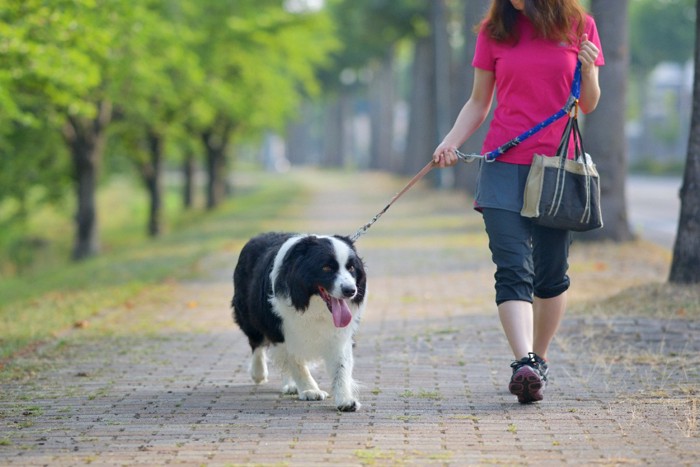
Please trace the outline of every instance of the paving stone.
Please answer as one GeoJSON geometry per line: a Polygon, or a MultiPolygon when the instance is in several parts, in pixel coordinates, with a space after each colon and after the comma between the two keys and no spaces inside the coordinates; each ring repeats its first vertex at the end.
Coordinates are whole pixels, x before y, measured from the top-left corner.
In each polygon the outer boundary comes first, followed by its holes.
{"type": "MultiPolygon", "coordinates": [[[[419,185],[357,243],[369,267],[370,301],[355,345],[355,377],[360,381],[361,412],[339,414],[331,401],[305,402],[280,394],[281,379],[273,367],[268,385],[255,386],[247,376],[248,344],[230,318],[231,275],[236,253],[223,252],[201,261],[208,266],[200,278],[174,285],[171,296],[162,299],[161,314],[174,322],[191,323],[198,331],[166,326],[156,335],[118,335],[93,339],[87,331],[73,331],[61,349],[47,349],[35,357],[40,368],[27,380],[3,382],[0,388],[0,464],[5,465],[400,465],[405,464],[451,466],[472,465],[700,465],[699,411],[700,323],[683,320],[619,317],[567,317],[552,350],[550,383],[544,402],[522,406],[507,391],[510,357],[493,304],[492,267],[480,224],[467,222],[469,210],[459,195],[429,192],[419,185]],[[197,302],[196,313],[182,305],[197,302]]],[[[396,188],[386,177],[369,174],[363,193],[344,177],[312,182],[313,200],[270,222],[272,229],[349,233],[374,215],[396,188]]],[[[331,385],[321,366],[313,372],[323,389],[331,385]]]]}

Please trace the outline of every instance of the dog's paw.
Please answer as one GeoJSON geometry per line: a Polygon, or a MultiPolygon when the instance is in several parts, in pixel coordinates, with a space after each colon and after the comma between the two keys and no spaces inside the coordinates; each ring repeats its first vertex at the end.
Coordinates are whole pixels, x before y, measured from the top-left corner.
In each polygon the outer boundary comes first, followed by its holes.
{"type": "Polygon", "coordinates": [[[324,400],[328,397],[328,393],[324,391],[320,390],[307,390],[299,393],[299,399],[307,401],[317,401],[324,400]]]}
{"type": "Polygon", "coordinates": [[[262,384],[268,382],[268,373],[266,368],[264,369],[252,367],[250,373],[251,378],[255,384],[262,384]]]}
{"type": "Polygon", "coordinates": [[[283,385],[282,389],[282,393],[286,395],[294,395],[298,393],[298,391],[297,387],[294,383],[291,383],[283,385]]]}
{"type": "Polygon", "coordinates": [[[251,375],[253,382],[257,385],[263,384],[268,382],[267,375],[260,375],[262,376],[256,375],[251,375]]]}
{"type": "Polygon", "coordinates": [[[337,409],[342,412],[353,412],[358,411],[361,407],[361,405],[359,401],[353,400],[347,400],[349,401],[344,401],[337,404],[337,409]]]}
{"type": "Polygon", "coordinates": [[[249,369],[249,373],[251,378],[255,384],[260,384],[268,382],[268,369],[266,364],[264,360],[260,358],[254,358],[251,362],[249,369]]]}

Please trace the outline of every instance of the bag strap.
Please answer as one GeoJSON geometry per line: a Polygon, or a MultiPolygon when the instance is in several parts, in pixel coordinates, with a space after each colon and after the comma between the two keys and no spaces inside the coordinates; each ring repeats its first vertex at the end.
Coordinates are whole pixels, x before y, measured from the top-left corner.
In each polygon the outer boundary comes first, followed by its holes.
{"type": "Polygon", "coordinates": [[[581,62],[577,61],[574,77],[570,94],[565,105],[557,112],[542,122],[513,139],[495,149],[483,155],[484,161],[491,162],[511,148],[516,146],[534,134],[570,113],[572,109],[576,106],[580,97],[581,83],[581,62]]]}
{"type": "Polygon", "coordinates": [[[585,197],[585,206],[580,221],[582,223],[588,223],[592,214],[592,176],[590,172],[586,153],[583,147],[583,142],[578,124],[577,114],[578,108],[576,108],[576,113],[569,118],[559,146],[557,150],[557,154],[559,161],[556,173],[555,186],[547,215],[552,216],[556,216],[562,203],[565,193],[564,186],[566,182],[566,165],[568,161],[568,144],[571,138],[573,138],[575,151],[574,161],[581,161],[579,167],[583,168],[584,175],[583,194],[585,197]]]}

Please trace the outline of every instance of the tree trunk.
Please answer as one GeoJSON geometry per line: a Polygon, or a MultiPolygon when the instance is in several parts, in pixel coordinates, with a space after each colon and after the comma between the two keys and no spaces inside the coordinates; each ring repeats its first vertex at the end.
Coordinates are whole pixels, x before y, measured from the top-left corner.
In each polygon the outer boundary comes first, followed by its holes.
{"type": "Polygon", "coordinates": [[[369,168],[390,171],[393,165],[394,109],[395,100],[394,83],[394,48],[390,47],[383,60],[379,65],[377,72],[370,86],[371,105],[370,116],[371,121],[370,128],[371,132],[369,168]]]}
{"type": "Polygon", "coordinates": [[[80,137],[72,146],[72,154],[75,171],[75,176],[77,200],[77,209],[75,217],[76,227],[76,235],[72,254],[73,260],[80,260],[99,254],[99,239],[97,219],[96,196],[97,179],[99,170],[99,161],[89,142],[80,137]]]}
{"type": "Polygon", "coordinates": [[[584,119],[584,133],[585,147],[592,156],[601,175],[601,199],[604,228],[579,235],[582,239],[600,240],[627,241],[633,237],[628,223],[625,193],[627,162],[627,149],[625,135],[626,87],[628,71],[627,15],[629,0],[591,0],[591,10],[596,20],[606,61],[606,65],[600,68],[600,82],[602,96],[596,110],[584,119]]]}
{"type": "MultiPolygon", "coordinates": [[[[463,52],[458,55],[459,59],[456,64],[452,87],[452,102],[451,113],[453,122],[464,105],[471,95],[474,78],[474,69],[471,65],[476,47],[476,34],[473,29],[479,22],[487,10],[490,3],[489,0],[464,0],[463,25],[462,29],[464,38],[463,52]]],[[[476,189],[476,184],[479,168],[479,162],[473,162],[468,164],[460,163],[456,166],[456,187],[473,195],[476,189]]],[[[492,114],[492,111],[485,121],[465,143],[461,148],[462,152],[480,154],[492,114]]]]}
{"type": "Polygon", "coordinates": [[[683,182],[680,194],[681,200],[681,208],[677,233],[673,252],[673,256],[669,280],[671,283],[694,284],[700,283],[700,0],[698,0],[696,7],[696,24],[695,63],[691,125],[683,182]]]}
{"type": "Polygon", "coordinates": [[[326,106],[324,112],[327,116],[324,120],[323,143],[323,150],[321,164],[325,167],[339,168],[344,166],[345,153],[350,144],[347,140],[347,133],[346,128],[349,117],[347,109],[349,98],[345,93],[341,93],[338,97],[329,101],[326,106]]]}
{"type": "MultiPolygon", "coordinates": [[[[424,156],[426,164],[432,154],[434,149],[449,131],[452,126],[450,81],[451,75],[451,47],[449,42],[447,6],[445,0],[433,0],[431,11],[432,31],[434,54],[434,85],[435,138],[432,146],[424,156]]],[[[435,171],[434,182],[439,188],[451,188],[455,186],[455,168],[446,168],[435,171]]]]}
{"type": "Polygon", "coordinates": [[[402,175],[414,175],[424,167],[430,159],[437,144],[437,135],[435,121],[435,103],[434,92],[435,66],[434,47],[431,38],[422,38],[416,41],[411,75],[412,79],[409,108],[409,119],[407,141],[404,161],[400,168],[402,175]]]}
{"type": "Polygon", "coordinates": [[[74,177],[77,199],[77,210],[75,218],[76,232],[72,254],[72,258],[77,261],[96,255],[99,251],[99,242],[96,201],[96,192],[105,140],[105,128],[111,120],[112,112],[111,102],[102,101],[98,106],[97,116],[91,120],[84,120],[69,116],[64,129],[64,138],[71,152],[74,169],[74,177]]]}
{"type": "Polygon", "coordinates": [[[162,232],[162,139],[156,132],[148,131],[148,141],[150,161],[142,167],[142,175],[149,195],[150,203],[149,211],[148,232],[149,236],[157,238],[162,232]]]}
{"type": "Polygon", "coordinates": [[[287,125],[285,133],[285,153],[289,162],[293,166],[307,165],[313,162],[315,157],[318,157],[318,151],[314,146],[311,137],[315,110],[314,106],[309,100],[303,103],[297,120],[291,122],[287,125]]]}
{"type": "Polygon", "coordinates": [[[183,207],[187,210],[192,209],[194,205],[195,171],[195,159],[192,154],[188,154],[185,158],[182,165],[183,179],[183,191],[182,195],[183,207]]]}
{"type": "Polygon", "coordinates": [[[202,138],[205,147],[206,155],[206,165],[208,178],[206,192],[206,209],[211,210],[218,206],[224,199],[227,191],[226,184],[226,152],[229,132],[226,129],[219,134],[212,129],[203,133],[202,138]]]}

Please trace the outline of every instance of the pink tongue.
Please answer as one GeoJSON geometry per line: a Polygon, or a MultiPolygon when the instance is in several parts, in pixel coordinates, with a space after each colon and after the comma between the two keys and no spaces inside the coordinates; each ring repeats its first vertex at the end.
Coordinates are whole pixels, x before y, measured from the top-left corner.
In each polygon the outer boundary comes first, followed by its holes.
{"type": "Polygon", "coordinates": [[[350,323],[352,319],[352,315],[345,301],[337,298],[331,297],[331,304],[333,320],[335,326],[340,328],[345,327],[350,323]]]}

